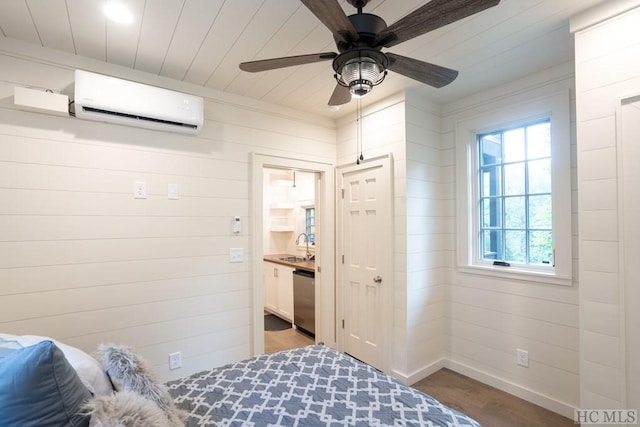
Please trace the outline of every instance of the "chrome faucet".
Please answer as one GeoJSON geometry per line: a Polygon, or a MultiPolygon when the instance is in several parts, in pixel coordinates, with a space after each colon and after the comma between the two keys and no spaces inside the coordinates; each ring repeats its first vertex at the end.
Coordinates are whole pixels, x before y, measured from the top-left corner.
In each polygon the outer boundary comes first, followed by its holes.
{"type": "Polygon", "coordinates": [[[300,238],[304,236],[306,243],[306,259],[309,260],[311,259],[311,254],[309,251],[309,238],[307,234],[303,232],[298,235],[295,242],[296,245],[299,245],[300,239],[300,238]]]}

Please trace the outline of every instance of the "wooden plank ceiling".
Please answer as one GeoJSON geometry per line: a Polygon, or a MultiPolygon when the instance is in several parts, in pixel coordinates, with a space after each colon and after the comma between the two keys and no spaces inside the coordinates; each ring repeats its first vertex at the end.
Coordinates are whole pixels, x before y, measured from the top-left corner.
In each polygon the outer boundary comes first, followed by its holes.
{"type": "MultiPolygon", "coordinates": [[[[336,50],[331,34],[299,0],[119,0],[130,8],[134,17],[133,23],[126,25],[107,20],[101,11],[106,0],[1,0],[0,5],[0,35],[158,75],[245,96],[328,117],[339,117],[355,110],[354,100],[337,111],[330,111],[327,102],[335,85],[330,61],[253,74],[240,71],[237,64],[245,61],[336,50]]],[[[385,81],[362,100],[365,105],[406,89],[419,90],[437,102],[448,102],[573,59],[573,38],[568,29],[568,20],[573,14],[607,0],[503,0],[498,6],[393,47],[390,51],[459,70],[461,75],[450,85],[440,89],[431,88],[390,71],[385,81]]],[[[390,25],[427,1],[423,0],[372,0],[364,11],[381,16],[390,25]]],[[[339,2],[348,15],[356,10],[345,1],[339,2]]]]}

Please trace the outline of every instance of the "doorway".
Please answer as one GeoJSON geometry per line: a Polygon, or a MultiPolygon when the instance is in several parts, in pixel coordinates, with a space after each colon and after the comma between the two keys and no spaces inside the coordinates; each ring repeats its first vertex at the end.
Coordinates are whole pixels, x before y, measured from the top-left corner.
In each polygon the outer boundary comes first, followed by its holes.
{"type": "Polygon", "coordinates": [[[322,214],[316,210],[316,190],[318,173],[298,169],[263,167],[263,253],[264,289],[265,330],[264,334],[265,352],[269,353],[306,346],[315,343],[315,254],[323,243],[316,239],[315,214],[322,214]]]}
{"type": "MultiPolygon", "coordinates": [[[[335,231],[333,218],[335,206],[334,199],[334,165],[309,161],[258,154],[252,154],[252,197],[253,205],[251,210],[254,214],[253,222],[253,253],[252,258],[253,316],[252,329],[253,355],[264,354],[264,309],[265,301],[263,264],[266,253],[264,237],[266,232],[265,219],[268,214],[269,201],[265,194],[265,170],[273,169],[291,175],[293,171],[309,174],[315,178],[315,189],[314,208],[316,212],[315,219],[315,239],[318,243],[315,253],[315,328],[316,342],[323,342],[331,347],[336,347],[335,328],[335,273],[334,261],[335,257],[334,240],[335,231]]],[[[279,217],[276,221],[283,220],[279,217]]]]}

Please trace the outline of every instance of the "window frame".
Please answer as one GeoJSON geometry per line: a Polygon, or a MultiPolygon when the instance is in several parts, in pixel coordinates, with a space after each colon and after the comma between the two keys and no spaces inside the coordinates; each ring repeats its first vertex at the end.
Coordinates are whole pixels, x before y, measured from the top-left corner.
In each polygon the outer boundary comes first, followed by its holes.
{"type": "Polygon", "coordinates": [[[571,145],[569,95],[568,90],[528,101],[458,121],[455,126],[456,158],[457,228],[457,270],[464,273],[488,275],[515,280],[549,283],[570,286],[572,282],[571,189],[571,165],[570,161],[571,145]],[[514,263],[510,266],[493,265],[493,260],[481,259],[479,234],[480,224],[478,135],[516,127],[547,118],[551,121],[552,205],[552,231],[554,246],[554,265],[538,265],[514,263]]]}

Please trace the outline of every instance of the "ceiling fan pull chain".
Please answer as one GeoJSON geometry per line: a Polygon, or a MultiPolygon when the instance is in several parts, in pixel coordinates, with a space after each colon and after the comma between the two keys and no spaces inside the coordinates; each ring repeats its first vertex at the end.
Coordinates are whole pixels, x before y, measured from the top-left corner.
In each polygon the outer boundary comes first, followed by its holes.
{"type": "Polygon", "coordinates": [[[360,125],[359,123],[360,131],[360,153],[359,160],[362,161],[364,160],[363,153],[363,125],[362,123],[363,119],[361,102],[361,98],[358,98],[358,106],[360,118],[360,125]]]}
{"type": "Polygon", "coordinates": [[[360,157],[357,156],[356,164],[359,165],[361,160],[365,160],[362,153],[362,116],[361,103],[361,99],[359,96],[356,100],[356,156],[360,151],[360,157]]]}

